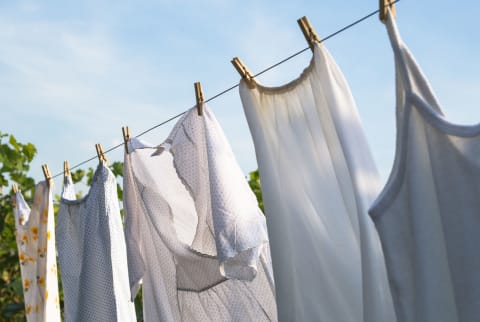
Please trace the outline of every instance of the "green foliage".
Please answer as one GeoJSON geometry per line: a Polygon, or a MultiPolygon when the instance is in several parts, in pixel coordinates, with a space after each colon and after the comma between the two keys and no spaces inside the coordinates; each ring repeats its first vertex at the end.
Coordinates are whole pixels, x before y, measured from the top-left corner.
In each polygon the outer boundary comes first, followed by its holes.
{"type": "Polygon", "coordinates": [[[0,187],[7,187],[9,184],[9,179],[23,186],[31,186],[34,184],[34,180],[27,176],[30,162],[32,161],[37,151],[34,145],[30,143],[24,144],[18,142],[13,135],[4,134],[0,132],[0,187]]]}
{"type": "Polygon", "coordinates": [[[250,186],[250,187],[256,196],[259,206],[262,210],[264,213],[264,205],[262,196],[261,187],[260,177],[258,169],[249,174],[248,182],[250,186]]]}
{"type": "Polygon", "coordinates": [[[82,169],[77,169],[76,171],[72,172],[71,171],[71,175],[73,183],[76,183],[81,182],[85,175],[85,171],[82,169]]]}
{"type": "MultiPolygon", "coordinates": [[[[15,235],[15,225],[12,200],[9,195],[11,191],[10,190],[5,194],[0,193],[0,319],[11,321],[24,321],[24,313],[23,293],[15,235]]],[[[24,144],[18,142],[13,135],[4,134],[0,132],[0,191],[9,186],[11,182],[15,182],[21,187],[30,187],[34,185],[34,179],[28,176],[29,164],[33,159],[37,151],[34,145],[30,143],[24,144]]],[[[31,191],[25,191],[25,198],[31,198],[31,191]]]]}

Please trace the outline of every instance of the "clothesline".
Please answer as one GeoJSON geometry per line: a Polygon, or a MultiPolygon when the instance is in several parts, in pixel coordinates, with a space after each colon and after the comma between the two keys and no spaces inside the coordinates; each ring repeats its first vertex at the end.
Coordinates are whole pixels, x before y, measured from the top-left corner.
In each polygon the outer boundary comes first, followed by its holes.
{"type": "MultiPolygon", "coordinates": [[[[323,38],[319,42],[321,43],[329,39],[334,37],[343,32],[379,13],[380,9],[378,9],[360,18],[323,38]]],[[[255,74],[253,77],[259,76],[271,70],[301,54],[309,50],[309,45],[307,47],[297,52],[274,64],[255,74]]],[[[137,138],[182,116],[188,111],[188,109],[162,122],[147,129],[135,136],[137,138]]],[[[231,91],[240,85],[236,84],[203,101],[206,103],[211,101],[231,91]]],[[[75,169],[85,164],[98,158],[97,156],[94,156],[71,167],[70,170],[75,169]]],[[[104,153],[106,154],[119,148],[125,145],[123,142],[105,150],[104,153]]],[[[53,179],[64,175],[64,171],[62,171],[52,176],[53,179]]],[[[0,198],[1,201],[11,196],[10,194],[0,198]]],[[[23,190],[28,191],[34,188],[33,186],[23,190]]],[[[396,0],[391,3],[396,4],[402,0],[396,0]]]]}

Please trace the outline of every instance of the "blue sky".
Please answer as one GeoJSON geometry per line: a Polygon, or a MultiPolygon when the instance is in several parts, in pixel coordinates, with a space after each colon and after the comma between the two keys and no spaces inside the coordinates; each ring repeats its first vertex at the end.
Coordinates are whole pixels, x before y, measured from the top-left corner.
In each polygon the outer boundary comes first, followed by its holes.
{"type": "MultiPolygon", "coordinates": [[[[321,38],[376,9],[379,1],[281,1],[234,1],[218,0],[196,1],[86,1],[0,1],[0,106],[3,133],[13,133],[21,142],[33,142],[39,150],[30,172],[36,179],[42,179],[40,164],[48,163],[52,173],[59,173],[66,158],[73,165],[95,155],[94,143],[101,143],[106,148],[122,142],[121,127],[127,124],[134,135],[194,105],[193,82],[201,81],[205,96],[210,97],[238,82],[239,76],[230,63],[232,57],[239,56],[253,72],[257,72],[305,47],[306,43],[295,20],[306,14],[321,38]]],[[[479,4],[474,1],[463,2],[402,0],[397,5],[397,20],[401,34],[427,75],[449,119],[455,122],[470,124],[480,121],[480,66],[478,59],[480,52],[477,19],[479,4]]],[[[359,25],[325,42],[350,84],[378,167],[384,181],[388,175],[393,160],[395,143],[394,112],[394,70],[392,53],[384,26],[375,16],[359,25]]],[[[209,103],[223,127],[244,172],[257,168],[253,147],[237,90],[235,90],[209,103]]],[[[261,76],[260,81],[266,85],[280,85],[297,77],[309,62],[312,53],[308,52],[261,76]]],[[[160,143],[168,134],[174,122],[148,133],[144,138],[153,143],[160,143]]],[[[108,155],[110,160],[123,160],[122,148],[108,155]]],[[[86,166],[96,166],[95,160],[86,166]]]]}

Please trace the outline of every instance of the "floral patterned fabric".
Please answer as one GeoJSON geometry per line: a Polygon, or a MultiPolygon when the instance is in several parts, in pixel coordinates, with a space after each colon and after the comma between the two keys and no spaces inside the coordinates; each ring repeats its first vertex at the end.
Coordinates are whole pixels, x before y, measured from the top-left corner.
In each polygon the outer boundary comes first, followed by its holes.
{"type": "Polygon", "coordinates": [[[52,195],[51,190],[44,180],[36,185],[35,194],[32,208],[31,210],[20,191],[16,193],[15,217],[16,233],[23,287],[25,304],[26,320],[30,322],[42,321],[49,322],[60,321],[60,310],[59,303],[55,243],[54,218],[52,195]]]}

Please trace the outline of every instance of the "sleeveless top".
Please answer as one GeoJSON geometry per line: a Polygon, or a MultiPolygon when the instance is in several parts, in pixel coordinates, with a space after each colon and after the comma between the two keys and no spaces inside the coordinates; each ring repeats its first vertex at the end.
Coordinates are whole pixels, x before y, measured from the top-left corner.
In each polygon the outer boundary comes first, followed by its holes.
{"type": "Polygon", "coordinates": [[[315,43],[312,61],[299,78],[284,86],[271,88],[255,83],[240,82],[240,95],[253,139],[258,163],[268,229],[271,246],[279,318],[283,321],[336,321],[349,322],[396,321],[388,284],[384,260],[377,233],[367,211],[380,188],[379,177],[371,155],[349,87],[340,70],[324,46],[315,43]]]}
{"type": "Polygon", "coordinates": [[[394,166],[385,188],[369,212],[374,220],[383,245],[395,307],[399,321],[410,322],[465,322],[478,321],[480,317],[480,254],[478,250],[480,243],[480,124],[469,126],[451,124],[444,116],[430,86],[411,53],[401,39],[394,20],[389,13],[386,24],[395,57],[397,97],[396,115],[397,119],[397,139],[394,166]]]}

